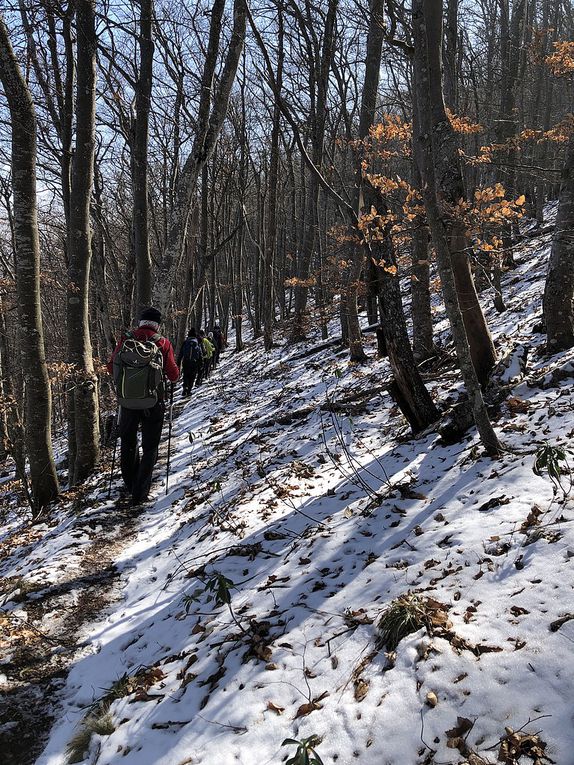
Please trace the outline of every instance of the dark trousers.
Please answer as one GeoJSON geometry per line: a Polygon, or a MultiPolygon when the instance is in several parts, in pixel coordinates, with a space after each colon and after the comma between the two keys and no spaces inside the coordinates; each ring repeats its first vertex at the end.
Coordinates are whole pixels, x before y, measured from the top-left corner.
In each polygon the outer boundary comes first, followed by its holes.
{"type": "Polygon", "coordinates": [[[183,360],[183,395],[190,394],[195,382],[199,385],[201,381],[201,372],[202,366],[200,361],[200,363],[183,360]]]}
{"type": "Polygon", "coordinates": [[[133,501],[137,502],[147,499],[151,483],[153,469],[158,456],[158,447],[160,442],[164,417],[165,407],[164,402],[158,402],[154,407],[148,410],[134,410],[121,407],[119,429],[121,441],[121,473],[127,488],[132,494],[133,501]],[[138,443],[138,427],[141,423],[142,438],[142,454],[141,459],[138,443]]]}
{"type": "Polygon", "coordinates": [[[209,376],[212,370],[212,363],[213,357],[209,357],[211,358],[205,358],[203,362],[203,379],[208,379],[209,376]]]}

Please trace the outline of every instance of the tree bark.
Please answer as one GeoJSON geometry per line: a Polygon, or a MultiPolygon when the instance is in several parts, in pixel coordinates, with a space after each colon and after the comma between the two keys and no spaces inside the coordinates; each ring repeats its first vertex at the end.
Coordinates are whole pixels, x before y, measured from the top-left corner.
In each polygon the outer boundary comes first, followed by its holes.
{"type": "Polygon", "coordinates": [[[570,136],[563,168],[559,204],[545,289],[543,306],[548,348],[552,353],[574,346],[574,179],[574,135],[570,136]]]}
{"type": "Polygon", "coordinates": [[[13,363],[13,350],[10,346],[8,340],[9,335],[7,325],[5,308],[0,294],[0,392],[2,396],[3,412],[5,419],[5,434],[6,439],[4,446],[14,461],[16,477],[20,480],[25,491],[27,491],[28,481],[26,471],[25,437],[21,414],[21,407],[19,403],[22,399],[17,381],[13,363]]]}
{"type": "MultiPolygon", "coordinates": [[[[280,119],[281,115],[279,105],[275,99],[273,107],[273,117],[270,152],[270,161],[265,234],[263,287],[263,309],[264,347],[268,352],[273,346],[273,326],[275,314],[274,268],[277,234],[277,210],[279,167],[279,145],[281,124],[280,119]]],[[[278,41],[277,64],[277,87],[281,92],[282,86],[284,50],[283,10],[279,5],[278,10],[278,41]]]]}
{"type": "MultiPolygon", "coordinates": [[[[323,160],[327,109],[327,99],[330,73],[334,51],[334,35],[336,18],[339,0],[329,0],[328,8],[323,36],[323,45],[319,56],[317,51],[313,54],[309,63],[312,69],[310,89],[316,102],[309,117],[311,125],[311,157],[314,165],[320,169],[323,160]]],[[[295,343],[304,340],[306,336],[305,318],[309,289],[306,283],[309,279],[317,235],[318,222],[319,182],[316,173],[310,173],[306,199],[306,226],[298,262],[297,277],[303,282],[296,286],[294,292],[294,321],[290,342],[295,343]]]]}
{"type": "Polygon", "coordinates": [[[433,340],[433,327],[431,309],[430,284],[430,263],[429,230],[427,225],[422,220],[413,221],[415,228],[412,235],[412,264],[411,287],[411,308],[413,328],[413,351],[415,359],[420,362],[433,356],[436,352],[433,340]]]}
{"type": "Polygon", "coordinates": [[[390,231],[381,242],[373,247],[372,256],[383,262],[385,266],[377,268],[381,285],[384,336],[385,348],[394,377],[394,382],[391,392],[409,423],[414,433],[421,431],[437,420],[440,414],[423,382],[414,357],[408,334],[401,294],[398,272],[391,273],[397,267],[396,256],[390,231]]]}
{"type": "MultiPolygon", "coordinates": [[[[433,149],[434,171],[439,199],[454,207],[465,198],[465,193],[457,139],[446,113],[442,89],[441,58],[442,36],[442,3],[435,2],[432,6],[425,4],[425,35],[428,40],[426,63],[428,70],[429,103],[433,149]]],[[[472,243],[464,226],[453,215],[445,220],[453,272],[474,366],[481,383],[485,383],[496,360],[494,345],[476,292],[468,255],[472,247],[472,243]]]]}
{"type": "Polygon", "coordinates": [[[95,139],[96,48],[95,19],[95,0],[79,0],[76,12],[77,40],[76,143],[72,166],[70,225],[68,233],[69,249],[69,279],[67,295],[67,327],[69,360],[73,367],[69,399],[71,423],[69,430],[69,484],[74,485],[83,481],[95,469],[99,456],[99,423],[97,377],[94,372],[89,322],[89,289],[91,258],[90,206],[93,183],[95,139]]]}
{"type": "MultiPolygon", "coordinates": [[[[521,47],[526,6],[526,0],[515,0],[510,14],[509,0],[501,0],[501,69],[502,75],[500,108],[496,131],[498,143],[503,144],[518,133],[518,119],[516,101],[519,82],[521,47]]],[[[509,198],[515,194],[517,150],[509,146],[499,152],[504,163],[503,171],[499,175],[509,198]]],[[[502,225],[503,262],[508,269],[514,266],[512,250],[512,227],[510,223],[502,225]]],[[[499,264],[495,263],[494,268],[501,268],[499,264]]]]}
{"type": "Polygon", "coordinates": [[[453,238],[439,201],[441,158],[437,156],[445,146],[444,126],[433,118],[433,110],[437,108],[433,100],[433,91],[436,98],[436,87],[431,81],[436,74],[436,50],[432,51],[432,46],[440,46],[442,19],[442,0],[413,0],[414,68],[414,90],[419,118],[418,133],[414,138],[413,144],[422,182],[423,197],[436,254],[444,298],[459,363],[475,421],[482,442],[488,454],[497,455],[501,447],[490,421],[483,398],[477,370],[471,352],[467,330],[463,317],[463,305],[459,299],[459,290],[455,278],[451,247],[458,244],[457,238],[453,238]],[[438,166],[438,179],[436,172],[438,166]]]}
{"type": "Polygon", "coordinates": [[[152,286],[152,268],[148,230],[148,162],[149,118],[151,102],[154,45],[153,38],[153,0],[140,0],[140,33],[139,38],[140,56],[139,77],[136,85],[135,114],[132,139],[132,155],[133,235],[136,269],[136,311],[138,315],[143,309],[151,304],[152,286]]]}
{"type": "MultiPolygon", "coordinates": [[[[384,32],[384,0],[369,0],[369,23],[366,48],[365,74],[361,96],[359,127],[359,142],[368,137],[370,127],[374,124],[375,120],[384,32]]],[[[345,312],[343,319],[347,323],[343,335],[347,336],[350,349],[350,358],[354,361],[364,361],[366,357],[362,343],[357,302],[361,273],[365,265],[365,247],[358,243],[351,247],[351,266],[347,284],[343,285],[345,312]]],[[[364,209],[370,210],[371,198],[363,183],[363,152],[360,148],[354,152],[355,166],[355,208],[360,216],[364,209]]],[[[371,271],[371,266],[377,272],[377,266],[371,262],[367,268],[371,271]]],[[[356,227],[352,226],[351,236],[356,237],[356,227]]],[[[376,273],[376,283],[380,288],[380,281],[376,273]]]]}
{"type": "Polygon", "coordinates": [[[458,12],[459,0],[447,0],[447,8],[444,41],[443,45],[444,71],[444,99],[447,107],[453,112],[457,112],[458,104],[458,74],[457,69],[458,47],[458,12]]]}
{"type": "Polygon", "coordinates": [[[0,76],[9,105],[12,130],[11,163],[14,217],[14,240],[16,252],[16,286],[18,303],[20,355],[25,382],[25,444],[29,462],[33,512],[37,514],[58,495],[59,490],[51,442],[51,415],[52,411],[51,392],[46,363],[40,296],[40,252],[37,217],[36,174],[36,117],[32,97],[13,52],[5,23],[0,16],[0,76]]]}

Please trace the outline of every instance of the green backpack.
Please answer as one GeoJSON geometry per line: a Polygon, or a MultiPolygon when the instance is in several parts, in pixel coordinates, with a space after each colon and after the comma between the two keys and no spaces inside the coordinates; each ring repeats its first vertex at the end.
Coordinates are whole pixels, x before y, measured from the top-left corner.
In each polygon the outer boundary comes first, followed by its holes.
{"type": "Polygon", "coordinates": [[[163,354],[157,342],[162,336],[156,333],[145,341],[137,340],[131,332],[126,332],[124,340],[113,361],[113,377],[119,404],[124,408],[139,410],[152,408],[163,395],[163,354]]]}

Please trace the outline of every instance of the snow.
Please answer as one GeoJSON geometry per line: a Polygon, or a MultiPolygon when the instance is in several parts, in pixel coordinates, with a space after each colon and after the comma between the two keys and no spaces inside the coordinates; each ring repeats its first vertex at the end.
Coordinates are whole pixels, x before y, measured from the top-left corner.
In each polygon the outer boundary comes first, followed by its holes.
{"type": "MultiPolygon", "coordinates": [[[[533,472],[536,448],[544,442],[568,447],[574,428],[571,381],[574,370],[574,352],[545,356],[544,337],[531,329],[540,316],[548,237],[527,240],[518,254],[519,266],[505,277],[504,292],[509,310],[499,316],[488,308],[490,325],[503,363],[497,375],[510,389],[494,424],[508,450],[499,461],[484,457],[473,429],[461,443],[445,447],[433,431],[414,439],[386,391],[348,403],[348,414],[320,409],[327,402],[382,385],[388,376],[387,361],[373,359],[364,367],[349,366],[333,347],[302,359],[286,345],[265,354],[260,341],[251,341],[243,354],[227,353],[211,381],[185,400],[173,426],[172,470],[166,497],[164,465],[158,466],[153,500],[136,521],[117,557],[116,596],[96,622],[84,625],[65,685],[56,693],[57,719],[38,765],[62,765],[68,743],[90,706],[120,678],[151,666],[162,671],[143,701],[131,694],[113,701],[110,710],[115,729],[111,735],[93,735],[84,763],[95,765],[223,765],[276,763],[295,753],[281,741],[319,735],[317,751],[324,763],[383,765],[465,762],[465,756],[446,744],[459,716],[474,722],[465,743],[488,763],[494,763],[506,726],[537,734],[547,743],[546,754],[560,765],[574,765],[571,665],[573,660],[574,620],[551,632],[550,624],[572,610],[574,539],[568,475],[562,476],[563,491],[544,473],[533,472]],[[436,600],[447,608],[451,632],[478,650],[456,647],[449,636],[421,629],[403,638],[390,658],[377,641],[377,620],[390,602],[411,591],[436,600]],[[208,599],[207,585],[217,573],[230,580],[231,609],[208,599]],[[535,505],[540,511],[536,525],[523,526],[535,505]],[[426,703],[429,691],[437,695],[436,707],[426,703]]],[[[93,481],[89,506],[78,517],[63,505],[55,522],[36,528],[29,544],[12,550],[0,564],[0,574],[37,586],[22,602],[13,601],[13,587],[1,607],[15,618],[26,618],[26,598],[39,597],[38,588],[75,578],[89,543],[115,511],[114,497],[107,501],[104,476],[93,481]]],[[[429,386],[440,403],[460,388],[449,374],[434,374],[429,386]]],[[[62,613],[43,614],[42,630],[62,613]]],[[[63,603],[68,608],[78,593],[73,587],[63,603]]]]}

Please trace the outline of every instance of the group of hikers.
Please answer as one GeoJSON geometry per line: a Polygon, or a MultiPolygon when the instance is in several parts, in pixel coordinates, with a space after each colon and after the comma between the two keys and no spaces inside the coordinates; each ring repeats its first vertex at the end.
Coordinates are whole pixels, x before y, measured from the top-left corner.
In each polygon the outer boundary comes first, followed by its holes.
{"type": "Polygon", "coordinates": [[[121,472],[126,489],[131,495],[132,505],[137,506],[148,499],[154,466],[157,460],[166,406],[166,380],[171,383],[171,391],[180,376],[180,365],[183,373],[183,396],[190,396],[192,388],[201,384],[216,366],[226,345],[226,339],[219,325],[215,324],[212,331],[207,334],[202,330],[190,329],[176,360],[172,343],[158,332],[163,317],[157,308],[149,307],[141,313],[138,327],[124,333],[115,348],[108,363],[108,371],[113,377],[118,398],[119,434],[121,442],[120,458],[121,472]],[[138,442],[138,430],[141,426],[141,458],[138,442]]]}
{"type": "Polygon", "coordinates": [[[218,364],[220,355],[226,344],[225,338],[218,324],[215,324],[213,330],[206,335],[204,331],[191,328],[186,339],[182,345],[178,357],[178,364],[182,365],[183,379],[183,396],[190,396],[194,384],[198,386],[209,377],[210,373],[218,364]]]}

